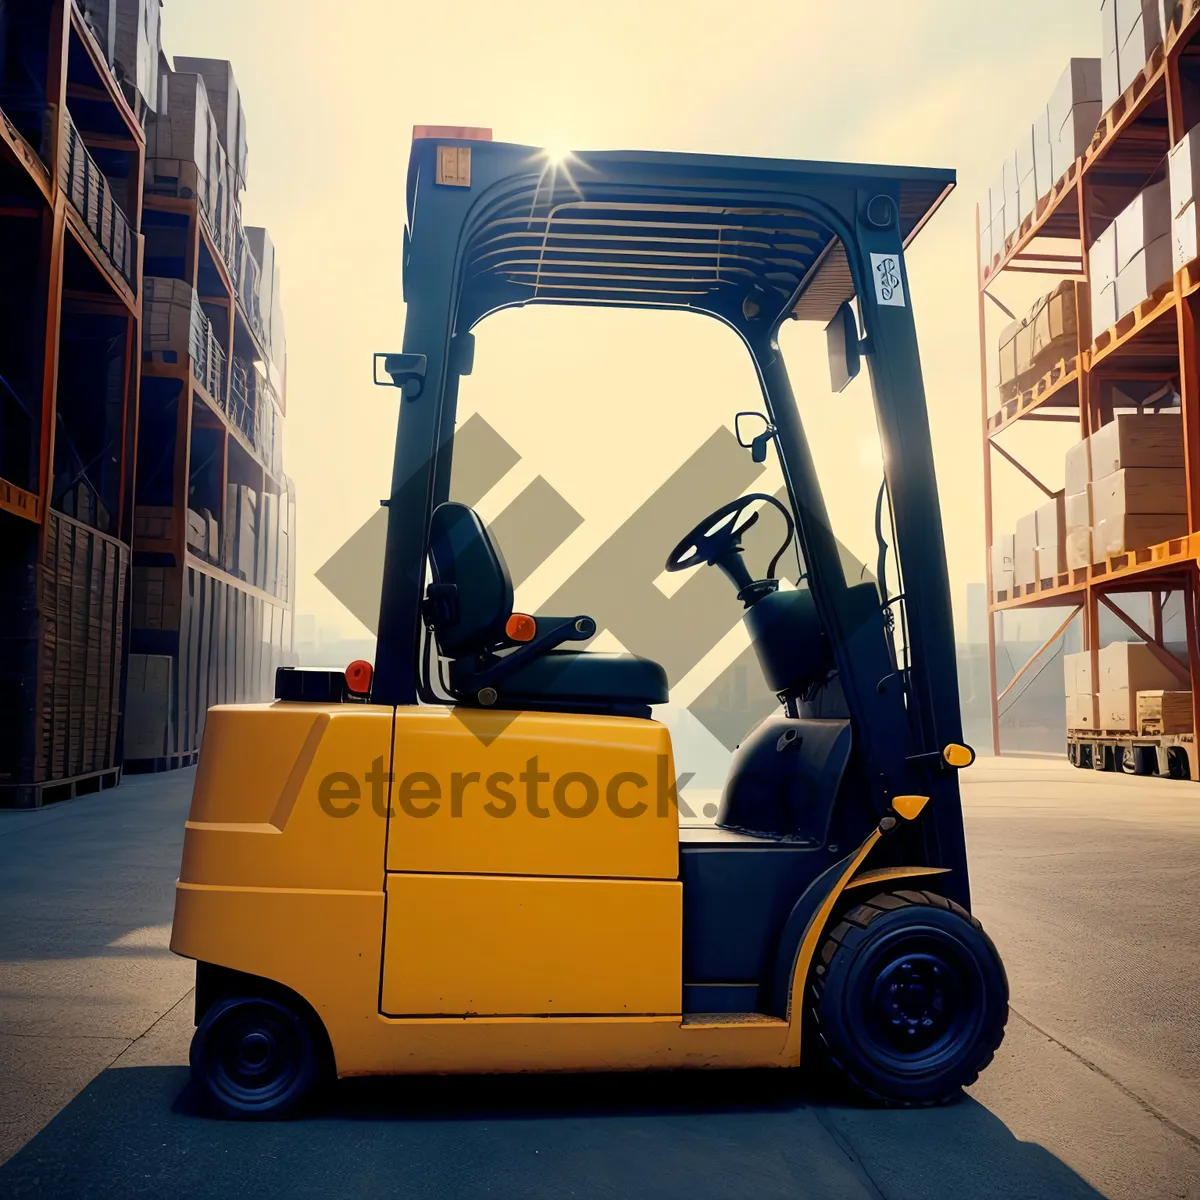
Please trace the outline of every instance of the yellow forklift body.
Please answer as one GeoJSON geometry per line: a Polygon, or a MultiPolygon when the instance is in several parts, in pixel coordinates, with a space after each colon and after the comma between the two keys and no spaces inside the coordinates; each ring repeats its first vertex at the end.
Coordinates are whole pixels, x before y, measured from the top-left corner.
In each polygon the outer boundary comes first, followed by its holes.
{"type": "MultiPolygon", "coordinates": [[[[786,1020],[760,1015],[681,1016],[682,895],[678,875],[678,828],[669,733],[659,723],[570,714],[455,713],[444,709],[278,703],[210,709],[186,834],[171,948],[183,956],[267,979],[291,989],[312,1005],[329,1035],[339,1074],[576,1070],[795,1065],[800,1059],[798,1006],[786,1020]],[[533,816],[526,784],[514,783],[519,802],[507,817],[483,809],[490,775],[527,773],[536,746],[539,791],[533,816]],[[425,766],[437,785],[409,780],[408,806],[427,808],[438,790],[452,801],[421,818],[404,809],[400,771],[389,769],[395,744],[397,767],[425,766]],[[453,784],[436,777],[453,766],[458,774],[480,773],[484,787],[453,805],[453,784]],[[554,803],[556,787],[568,810],[589,805],[587,776],[602,798],[586,818],[565,815],[554,803]],[[615,808],[606,804],[607,787],[620,775],[615,808]]],[[[804,980],[826,914],[819,914],[797,957],[795,979],[804,980]]],[[[846,868],[847,883],[880,835],[875,831],[846,868]]]]}

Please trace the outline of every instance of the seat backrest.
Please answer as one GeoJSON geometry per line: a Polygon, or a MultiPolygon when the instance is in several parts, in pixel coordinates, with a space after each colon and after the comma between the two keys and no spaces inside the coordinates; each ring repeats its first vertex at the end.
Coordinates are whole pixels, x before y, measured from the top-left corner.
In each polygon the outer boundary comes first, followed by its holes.
{"type": "Polygon", "coordinates": [[[500,551],[493,543],[483,523],[473,509],[461,503],[447,502],[438,506],[431,519],[429,554],[434,584],[455,587],[455,594],[449,605],[455,619],[435,618],[435,633],[439,649],[449,659],[477,653],[504,640],[506,624],[512,613],[514,598],[511,577],[500,551]]]}

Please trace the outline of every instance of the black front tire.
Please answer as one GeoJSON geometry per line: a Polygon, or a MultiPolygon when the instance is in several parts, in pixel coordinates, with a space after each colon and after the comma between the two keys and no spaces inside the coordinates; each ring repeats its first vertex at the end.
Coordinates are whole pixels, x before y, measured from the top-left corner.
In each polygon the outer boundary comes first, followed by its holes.
{"type": "Polygon", "coordinates": [[[192,1078],[211,1105],[221,1114],[232,1119],[278,1119],[291,1115],[311,1095],[323,1077],[322,1045],[309,1016],[276,997],[236,995],[218,998],[201,1019],[191,1042],[190,1061],[192,1078]]]}
{"type": "Polygon", "coordinates": [[[996,948],[975,918],[957,904],[931,892],[902,891],[878,895],[849,911],[828,934],[811,977],[812,1020],[826,1062],[854,1094],[874,1101],[907,1106],[936,1105],[956,1097],[991,1061],[1004,1036],[1009,996],[1006,974],[996,948]]]}

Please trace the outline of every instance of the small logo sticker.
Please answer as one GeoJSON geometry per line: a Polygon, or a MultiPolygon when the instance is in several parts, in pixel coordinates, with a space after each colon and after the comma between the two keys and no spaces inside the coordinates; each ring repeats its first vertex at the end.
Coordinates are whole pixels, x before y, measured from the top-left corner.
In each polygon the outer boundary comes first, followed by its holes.
{"type": "Polygon", "coordinates": [[[878,305],[885,306],[906,307],[901,270],[901,260],[899,254],[880,254],[872,253],[870,257],[878,305]]]}

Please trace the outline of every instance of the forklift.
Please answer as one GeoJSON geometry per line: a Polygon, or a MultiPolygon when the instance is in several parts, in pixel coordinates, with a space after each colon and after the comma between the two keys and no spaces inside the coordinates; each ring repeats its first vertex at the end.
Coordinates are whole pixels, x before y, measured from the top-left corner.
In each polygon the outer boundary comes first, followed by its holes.
{"type": "Polygon", "coordinates": [[[990,1062],[1005,1033],[1009,984],[995,947],[972,915],[958,775],[975,757],[962,740],[949,584],[931,444],[904,251],[955,185],[952,171],[640,151],[575,153],[561,170],[538,148],[494,142],[488,130],[417,128],[408,172],[402,279],[407,312],[402,352],[376,356],[376,379],[401,393],[375,660],[338,671],[280,669],[274,703],[209,710],[185,837],[170,947],[197,964],[192,1078],[218,1112],[237,1119],[290,1115],[328,1078],[367,1075],[790,1067],[821,1073],[867,1102],[921,1107],[951,1100],[990,1062]],[[776,455],[786,490],[738,495],[687,530],[662,530],[668,572],[715,567],[727,578],[777,706],[735,752],[715,819],[682,818],[669,730],[652,714],[670,699],[666,672],[648,657],[587,649],[599,626],[590,612],[519,613],[502,551],[475,510],[449,498],[459,385],[474,363],[473,327],[499,310],[543,303],[683,311],[710,316],[740,337],[760,381],[764,411],[737,415],[737,438],[758,464],[776,455]],[[876,514],[877,576],[847,575],[778,340],[791,318],[824,323],[835,392],[867,366],[886,466],[876,514]],[[780,526],[781,550],[768,565],[747,561],[746,532],[759,518],[780,526]],[[775,573],[785,549],[802,568],[794,581],[775,573]]]}

